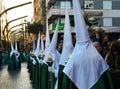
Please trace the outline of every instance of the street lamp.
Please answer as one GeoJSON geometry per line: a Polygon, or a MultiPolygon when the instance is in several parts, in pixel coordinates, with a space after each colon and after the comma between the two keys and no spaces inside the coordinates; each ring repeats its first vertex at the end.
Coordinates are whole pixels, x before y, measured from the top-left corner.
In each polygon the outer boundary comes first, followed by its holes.
{"type": "Polygon", "coordinates": [[[23,4],[22,4],[11,7],[5,10],[1,13],[0,12],[0,17],[5,13],[10,10],[23,6],[29,4],[33,3],[32,2],[28,2],[23,4]]]}
{"type": "Polygon", "coordinates": [[[10,31],[9,33],[9,37],[15,32],[24,28],[18,28],[13,31],[10,31]]]}
{"type": "Polygon", "coordinates": [[[15,33],[11,35],[12,40],[16,40],[20,38],[21,36],[22,38],[22,33],[16,33],[18,32],[15,33]]]}
{"type": "MultiPolygon", "coordinates": [[[[33,2],[28,2],[26,3],[25,3],[11,7],[5,10],[1,13],[0,14],[0,21],[2,16],[3,15],[5,14],[3,13],[7,13],[6,12],[19,7],[30,4],[33,2]]],[[[1,34],[0,35],[0,40],[2,49],[3,48],[3,44],[1,40],[1,34]]],[[[0,28],[0,33],[1,33],[1,29],[0,28]]],[[[1,25],[1,24],[0,23],[0,25],[1,25]]]]}
{"type": "MultiPolygon", "coordinates": [[[[9,33],[12,31],[10,30],[16,27],[21,26],[24,24],[28,24],[26,23],[22,23],[20,24],[16,24],[18,25],[13,26],[8,30],[6,36],[8,40],[9,37],[9,33]]],[[[22,28],[21,27],[21,29],[22,29],[22,28]]]]}
{"type": "Polygon", "coordinates": [[[4,40],[6,36],[5,35],[5,30],[10,23],[15,21],[18,20],[22,19],[27,17],[28,16],[24,16],[17,18],[10,21],[6,24],[3,30],[4,40]]]}

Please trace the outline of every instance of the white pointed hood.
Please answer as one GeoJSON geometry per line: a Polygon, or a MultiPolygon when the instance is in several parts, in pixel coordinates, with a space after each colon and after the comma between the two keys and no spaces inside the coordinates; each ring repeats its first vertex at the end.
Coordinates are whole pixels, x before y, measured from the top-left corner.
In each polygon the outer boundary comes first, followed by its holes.
{"type": "Polygon", "coordinates": [[[15,43],[15,53],[17,60],[20,54],[18,51],[17,40],[15,43]]]}
{"type": "Polygon", "coordinates": [[[46,36],[45,49],[46,53],[48,49],[50,44],[50,39],[48,26],[48,22],[47,20],[46,27],[46,36]]]}
{"type": "Polygon", "coordinates": [[[15,50],[14,49],[12,42],[10,42],[11,44],[11,48],[10,57],[11,57],[15,50]]]}
{"type": "Polygon", "coordinates": [[[68,61],[68,62],[65,67],[63,71],[77,87],[79,89],[90,89],[97,81],[103,72],[105,72],[108,68],[108,66],[106,62],[105,61],[97,51],[93,45],[89,37],[88,32],[86,28],[85,22],[83,17],[81,8],[79,0],[73,0],[73,8],[75,24],[76,35],[77,39],[76,40],[76,44],[71,57],[68,61]]]}
{"type": "Polygon", "coordinates": [[[15,43],[15,51],[17,51],[18,53],[17,41],[15,43]]]}
{"type": "Polygon", "coordinates": [[[51,41],[48,51],[45,55],[46,55],[44,59],[45,63],[47,61],[49,53],[50,54],[51,54],[53,58],[54,61],[56,59],[54,58],[56,54],[56,49],[57,43],[58,31],[59,20],[58,20],[55,31],[54,30],[54,34],[51,41]]]}
{"type": "Polygon", "coordinates": [[[45,64],[47,62],[49,54],[52,56],[53,61],[54,61],[52,66],[53,72],[54,72],[56,77],[57,77],[59,65],[60,54],[56,48],[57,44],[58,30],[59,20],[58,20],[55,31],[54,32],[54,36],[53,34],[52,40],[49,47],[48,51],[45,55],[45,57],[43,61],[45,64]]]}
{"type": "Polygon", "coordinates": [[[59,19],[58,20],[57,25],[52,39],[50,46],[50,53],[54,62],[53,63],[52,67],[53,69],[54,74],[55,72],[55,77],[59,76],[58,75],[59,64],[60,54],[56,48],[57,48],[57,43],[58,33],[59,19]]]}
{"type": "Polygon", "coordinates": [[[43,38],[41,38],[41,52],[43,52],[45,48],[44,45],[43,38]]]}
{"type": "Polygon", "coordinates": [[[73,49],[72,39],[71,32],[70,24],[68,12],[68,8],[66,8],[65,22],[64,33],[63,47],[61,57],[60,55],[60,60],[59,64],[65,66],[65,63],[68,59],[69,54],[71,54],[73,49]]]}
{"type": "Polygon", "coordinates": [[[40,31],[38,34],[37,46],[36,49],[34,53],[34,54],[37,58],[39,56],[40,48],[40,31]]]}
{"type": "Polygon", "coordinates": [[[35,48],[35,41],[36,40],[32,41],[32,51],[34,54],[35,48]]]}
{"type": "Polygon", "coordinates": [[[73,0],[74,2],[72,3],[76,6],[73,7],[74,13],[74,17],[75,21],[74,19],[75,23],[76,37],[76,42],[84,42],[90,40],[90,39],[87,29],[83,16],[80,4],[78,0],[73,0]]]}
{"type": "Polygon", "coordinates": [[[11,52],[15,50],[14,49],[12,42],[11,43],[11,52]]]}
{"type": "Polygon", "coordinates": [[[59,20],[56,26],[56,30],[55,28],[54,34],[51,41],[50,46],[50,50],[51,52],[55,50],[56,50],[57,42],[58,34],[58,30],[59,20]]]}

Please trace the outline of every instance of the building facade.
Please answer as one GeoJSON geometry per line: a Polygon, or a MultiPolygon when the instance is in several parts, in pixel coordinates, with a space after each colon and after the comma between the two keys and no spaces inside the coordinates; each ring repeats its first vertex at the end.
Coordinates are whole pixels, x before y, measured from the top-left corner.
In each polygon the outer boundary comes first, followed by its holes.
{"type": "Polygon", "coordinates": [[[36,22],[40,22],[41,20],[41,16],[42,12],[41,14],[42,10],[42,9],[40,5],[41,5],[41,0],[34,0],[34,4],[33,2],[34,8],[34,21],[36,22]]]}
{"type": "Polygon", "coordinates": [[[114,29],[116,32],[118,28],[119,29],[118,32],[120,30],[119,26],[120,28],[120,0],[105,0],[101,1],[97,0],[94,0],[94,9],[99,10],[103,10],[103,13],[100,24],[101,26],[106,27],[107,30],[108,28],[107,32],[109,29],[109,33],[111,31],[112,32],[113,31],[114,33],[114,29]]]}
{"type": "MultiPolygon", "coordinates": [[[[99,23],[99,24],[95,26],[93,26],[97,28],[101,27],[106,31],[104,32],[111,33],[120,33],[120,0],[80,0],[80,3],[83,10],[85,14],[87,14],[93,18],[89,18],[91,19],[100,18],[99,23]]],[[[72,0],[48,0],[46,1],[47,13],[47,18],[50,26],[50,30],[53,30],[53,26],[50,25],[52,24],[56,21],[59,16],[60,19],[60,23],[64,23],[65,17],[65,10],[66,4],[69,9],[70,20],[72,18],[73,18],[72,1],[72,0]]],[[[74,27],[71,27],[73,31],[74,31],[74,27]]]]}
{"type": "Polygon", "coordinates": [[[44,26],[45,24],[46,18],[45,20],[46,16],[46,8],[45,3],[46,5],[46,0],[34,0],[34,20],[35,22],[39,22],[43,24],[44,26]]]}
{"type": "MultiPolygon", "coordinates": [[[[43,31],[45,32],[46,28],[46,7],[45,3],[46,5],[46,0],[33,0],[34,14],[33,18],[33,22],[35,22],[42,23],[43,27],[43,31]]],[[[31,33],[30,34],[29,39],[29,43],[34,42],[32,41],[37,41],[37,36],[38,38],[37,34],[31,33]]]]}

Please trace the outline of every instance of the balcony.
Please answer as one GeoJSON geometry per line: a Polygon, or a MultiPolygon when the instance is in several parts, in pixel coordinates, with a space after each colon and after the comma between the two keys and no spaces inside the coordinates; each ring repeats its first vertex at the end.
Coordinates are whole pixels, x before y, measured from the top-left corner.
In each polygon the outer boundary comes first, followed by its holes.
{"type": "MultiPolygon", "coordinates": [[[[47,17],[48,19],[52,17],[53,16],[64,16],[65,14],[65,8],[61,8],[52,6],[47,13],[47,17]]],[[[84,9],[85,13],[90,15],[91,16],[95,17],[99,17],[103,16],[103,10],[87,9],[84,9]]],[[[69,14],[69,15],[73,15],[73,11],[72,8],[68,10],[69,14]]]]}
{"type": "MultiPolygon", "coordinates": [[[[47,18],[51,18],[53,16],[64,16],[65,14],[65,9],[57,8],[53,8],[53,7],[50,9],[49,10],[47,13],[47,18]]],[[[68,10],[69,14],[69,15],[73,15],[73,10],[71,9],[68,10]]]]}
{"type": "Polygon", "coordinates": [[[120,15],[120,10],[111,10],[107,9],[109,10],[103,10],[103,17],[111,18],[116,17],[114,18],[118,17],[119,19],[120,15]]]}
{"type": "Polygon", "coordinates": [[[95,17],[99,17],[103,16],[103,10],[90,9],[85,9],[84,12],[85,10],[85,14],[89,14],[91,16],[95,17]]]}

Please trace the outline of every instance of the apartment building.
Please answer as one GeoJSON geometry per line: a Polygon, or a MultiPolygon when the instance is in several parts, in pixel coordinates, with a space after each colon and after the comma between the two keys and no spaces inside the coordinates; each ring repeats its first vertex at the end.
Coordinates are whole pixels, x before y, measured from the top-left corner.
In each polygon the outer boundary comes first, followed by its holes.
{"type": "Polygon", "coordinates": [[[42,11],[41,4],[41,0],[34,0],[34,5],[33,3],[34,7],[34,21],[36,22],[40,22],[41,21],[42,11]]]}
{"type": "Polygon", "coordinates": [[[119,25],[120,21],[120,0],[102,0],[104,1],[100,0],[94,0],[94,9],[101,10],[103,10],[103,14],[102,18],[103,16],[101,23],[101,25],[106,27],[107,26],[108,26],[113,27],[111,26],[117,27],[118,26],[119,28],[120,24],[119,25]]]}
{"type": "MultiPolygon", "coordinates": [[[[73,0],[66,0],[68,1],[64,0],[46,0],[46,4],[47,10],[46,17],[48,21],[49,26],[49,30],[51,30],[51,36],[52,34],[53,33],[55,29],[55,25],[59,17],[60,21],[59,28],[58,40],[62,39],[63,37],[64,22],[65,20],[65,13],[66,3],[69,9],[69,12],[70,18],[73,18],[72,1],[73,0]]],[[[72,26],[71,26],[73,34],[74,32],[74,27],[72,26]]]]}
{"type": "MultiPolygon", "coordinates": [[[[46,22],[46,4],[45,6],[46,0],[33,0],[34,13],[33,22],[36,22],[44,24],[43,25],[43,30],[45,30],[46,24],[45,26],[46,22]]],[[[30,40],[32,41],[37,39],[37,35],[32,33],[30,34],[31,38],[30,40]]]]}
{"type": "MultiPolygon", "coordinates": [[[[110,33],[117,33],[114,35],[118,35],[117,37],[119,36],[120,32],[120,0],[80,0],[81,6],[83,10],[83,11],[85,14],[89,14],[92,18],[89,19],[100,18],[99,23],[96,27],[95,25],[96,28],[102,27],[105,31],[105,32],[110,33]]],[[[69,9],[69,13],[71,21],[72,21],[73,15],[72,4],[72,0],[46,0],[47,13],[47,17],[49,24],[50,30],[54,30],[54,24],[59,16],[60,20],[60,22],[61,24],[59,28],[59,32],[63,33],[62,32],[64,26],[65,10],[66,5],[67,5],[69,9]]],[[[71,26],[72,30],[73,33],[74,31],[74,26],[71,26]]]]}
{"type": "Polygon", "coordinates": [[[102,29],[106,29],[104,30],[110,34],[108,35],[112,38],[111,39],[113,38],[118,39],[116,38],[120,38],[120,0],[102,0],[104,1],[100,0],[94,0],[94,9],[99,10],[103,10],[103,14],[101,20],[99,24],[104,28],[102,29]]]}
{"type": "Polygon", "coordinates": [[[46,20],[46,5],[45,7],[46,0],[34,0],[34,21],[37,22],[41,22],[44,26],[45,24],[45,20],[46,22],[45,18],[46,20]]]}

